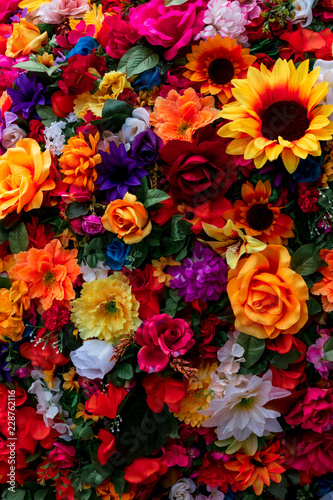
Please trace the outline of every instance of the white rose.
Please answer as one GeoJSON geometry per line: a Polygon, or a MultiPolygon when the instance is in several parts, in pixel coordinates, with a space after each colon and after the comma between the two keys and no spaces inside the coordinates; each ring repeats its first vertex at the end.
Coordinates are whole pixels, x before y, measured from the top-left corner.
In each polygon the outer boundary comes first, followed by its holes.
{"type": "Polygon", "coordinates": [[[101,340],[95,339],[85,341],[81,347],[70,353],[70,357],[75,367],[78,374],[89,379],[94,379],[98,378],[103,379],[104,376],[111,371],[114,366],[114,361],[109,361],[113,354],[114,347],[101,340]]]}
{"type": "Polygon", "coordinates": [[[91,269],[88,265],[84,264],[83,263],[80,267],[82,276],[83,276],[84,281],[89,282],[91,282],[97,279],[104,279],[108,277],[108,270],[110,270],[110,267],[102,262],[103,261],[98,261],[96,267],[91,269]]]}
{"type": "Polygon", "coordinates": [[[169,495],[169,499],[172,500],[194,500],[192,495],[191,495],[195,490],[196,489],[195,484],[191,479],[185,479],[187,478],[183,479],[180,479],[176,484],[172,486],[169,495]]]}
{"type": "Polygon", "coordinates": [[[17,125],[13,124],[4,129],[1,142],[3,147],[6,149],[13,147],[14,147],[19,140],[26,137],[27,133],[17,125]]]}
{"type": "Polygon", "coordinates": [[[291,12],[295,15],[293,19],[289,18],[287,19],[291,19],[292,24],[299,24],[303,27],[307,27],[311,23],[313,18],[312,9],[314,0],[295,0],[292,4],[295,9],[291,12]]]}
{"type": "MultiPolygon", "coordinates": [[[[333,61],[319,60],[314,63],[314,69],[319,66],[321,69],[317,82],[317,83],[324,82],[329,82],[329,89],[322,103],[323,104],[333,105],[333,61]]],[[[329,119],[333,120],[333,112],[329,117],[329,119]]]]}
{"type": "Polygon", "coordinates": [[[127,142],[132,143],[136,135],[148,129],[150,121],[149,120],[149,113],[145,108],[141,107],[133,110],[132,117],[126,119],[126,120],[122,127],[122,131],[124,134],[127,142]]]}

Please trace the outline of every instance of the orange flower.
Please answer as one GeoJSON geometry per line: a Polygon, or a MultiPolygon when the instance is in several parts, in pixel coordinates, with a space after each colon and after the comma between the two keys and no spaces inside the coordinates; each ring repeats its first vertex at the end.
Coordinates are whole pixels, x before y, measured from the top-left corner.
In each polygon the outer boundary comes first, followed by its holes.
{"type": "Polygon", "coordinates": [[[38,142],[33,139],[25,138],[18,141],[15,147],[8,149],[4,155],[0,156],[0,220],[13,211],[20,213],[23,209],[27,211],[41,207],[43,200],[43,191],[48,191],[55,188],[55,182],[47,178],[50,172],[51,158],[50,152],[46,151],[42,153],[38,142]]]}
{"type": "Polygon", "coordinates": [[[165,99],[160,96],[156,98],[154,110],[150,117],[150,122],[155,128],[156,134],[165,142],[174,139],[191,141],[193,133],[198,129],[212,122],[218,118],[219,114],[218,110],[214,108],[214,98],[210,96],[201,98],[192,87],[185,90],[183,95],[178,94],[175,90],[171,90],[165,99]]]}
{"type": "Polygon", "coordinates": [[[314,284],[311,291],[314,295],[321,295],[323,307],[324,311],[329,312],[333,311],[333,250],[323,249],[320,252],[320,257],[326,262],[327,266],[319,268],[318,271],[323,275],[323,279],[314,284]]]}
{"type": "Polygon", "coordinates": [[[27,55],[32,52],[36,52],[44,45],[48,43],[48,35],[46,30],[42,35],[37,26],[29,22],[24,18],[18,23],[13,23],[13,32],[7,42],[6,51],[5,55],[8,57],[15,58],[27,55]]]}
{"type": "Polygon", "coordinates": [[[198,45],[192,45],[192,54],[187,54],[187,58],[189,62],[185,67],[189,69],[183,75],[193,81],[202,82],[200,90],[201,94],[206,94],[217,95],[218,99],[224,104],[228,102],[232,96],[232,80],[246,77],[247,70],[256,60],[255,56],[250,55],[250,49],[243,49],[241,45],[237,44],[236,39],[230,39],[230,37],[221,38],[217,33],[214,38],[209,38],[206,40],[201,40],[198,45]]]}
{"type": "Polygon", "coordinates": [[[4,337],[9,337],[12,341],[16,342],[22,339],[22,335],[25,328],[22,318],[24,310],[27,310],[30,306],[30,300],[27,294],[28,292],[28,288],[25,282],[15,281],[9,290],[4,288],[0,289],[0,341],[7,342],[4,337]]]}
{"type": "Polygon", "coordinates": [[[18,280],[22,280],[27,283],[29,290],[29,295],[31,299],[37,299],[38,308],[38,312],[49,309],[53,304],[54,301],[69,301],[75,298],[75,293],[73,289],[73,284],[80,272],[80,267],[77,263],[77,250],[65,250],[58,240],[53,240],[44,247],[44,249],[31,248],[29,251],[21,252],[15,256],[16,264],[10,271],[10,277],[18,280]]]}
{"type": "MultiPolygon", "coordinates": [[[[102,498],[102,500],[120,500],[119,496],[115,491],[114,485],[111,483],[109,479],[105,479],[100,485],[95,488],[95,489],[97,496],[102,498]]],[[[122,493],[121,500],[131,500],[133,499],[135,495],[135,491],[132,485],[131,486],[130,492],[126,493],[122,493]]]]}
{"type": "Polygon", "coordinates": [[[282,244],[286,245],[288,242],[287,238],[294,237],[293,228],[293,221],[289,216],[280,213],[280,208],[269,203],[269,199],[271,195],[271,186],[269,180],[264,183],[259,179],[255,187],[248,181],[242,185],[241,193],[243,200],[238,200],[234,202],[233,209],[224,213],[223,216],[226,220],[231,219],[238,229],[244,229],[247,235],[254,237],[265,243],[274,244],[278,245],[282,244]]]}
{"type": "Polygon", "coordinates": [[[279,451],[280,447],[280,444],[277,440],[276,442],[267,447],[263,448],[254,455],[250,456],[244,453],[237,453],[234,461],[227,462],[223,465],[227,470],[238,472],[235,480],[242,483],[241,492],[252,486],[256,495],[259,496],[263,491],[264,485],[269,486],[271,482],[279,483],[282,479],[281,473],[285,472],[285,468],[281,464],[284,460],[279,451]]]}
{"type": "Polygon", "coordinates": [[[97,173],[94,167],[101,162],[101,157],[98,153],[97,145],[99,141],[99,132],[95,136],[89,135],[89,140],[86,141],[82,133],[79,131],[79,135],[70,138],[67,145],[65,145],[63,154],[59,159],[60,170],[65,176],[63,181],[68,184],[74,184],[81,187],[82,186],[87,187],[90,191],[94,191],[94,182],[97,178],[97,173]]]}
{"type": "Polygon", "coordinates": [[[124,200],[118,199],[113,201],[108,205],[105,213],[102,219],[102,223],[105,229],[118,235],[118,238],[122,238],[126,244],[138,243],[150,233],[152,229],[152,224],[148,217],[148,212],[142,203],[138,202],[136,196],[127,192],[123,199],[124,200]]]}
{"type": "Polygon", "coordinates": [[[281,333],[295,334],[303,327],[308,318],[308,312],[306,302],[309,298],[308,288],[302,277],[289,268],[291,259],[288,251],[285,247],[277,245],[269,245],[261,252],[257,252],[244,259],[240,260],[236,268],[229,270],[227,291],[235,317],[235,329],[258,338],[275,338],[281,333]]]}

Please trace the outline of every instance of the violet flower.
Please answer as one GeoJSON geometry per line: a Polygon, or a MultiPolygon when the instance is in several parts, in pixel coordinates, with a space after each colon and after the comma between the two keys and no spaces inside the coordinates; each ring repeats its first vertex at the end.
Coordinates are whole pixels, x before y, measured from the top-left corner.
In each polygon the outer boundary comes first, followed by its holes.
{"type": "Polygon", "coordinates": [[[37,82],[37,76],[35,73],[31,79],[24,73],[15,79],[15,84],[19,89],[14,89],[8,88],[7,91],[12,100],[13,104],[12,111],[17,114],[21,112],[23,117],[27,119],[35,110],[36,105],[45,105],[45,97],[46,89],[44,89],[43,84],[37,82]]]}

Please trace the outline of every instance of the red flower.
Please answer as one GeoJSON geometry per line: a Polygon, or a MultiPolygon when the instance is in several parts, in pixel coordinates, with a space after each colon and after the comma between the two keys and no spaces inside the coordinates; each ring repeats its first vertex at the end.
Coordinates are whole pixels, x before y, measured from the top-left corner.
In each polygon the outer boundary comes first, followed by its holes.
{"type": "MultiPolygon", "coordinates": [[[[6,35],[7,36],[10,36],[12,33],[13,29],[13,25],[1,24],[0,27],[0,54],[4,55],[6,51],[7,39],[6,35]]],[[[0,16],[1,18],[1,14],[0,12],[0,16]]],[[[1,6],[0,8],[1,10],[1,6]]]]}
{"type": "Polygon", "coordinates": [[[300,383],[305,380],[306,377],[304,373],[306,362],[305,358],[306,348],[306,344],[293,335],[287,334],[285,335],[281,335],[273,340],[268,340],[266,344],[267,348],[274,351],[278,351],[281,355],[287,353],[292,349],[301,353],[297,360],[289,364],[287,369],[277,369],[272,364],[268,365],[272,372],[272,385],[289,390],[293,390],[300,383]]]}
{"type": "MultiPolygon", "coordinates": [[[[45,425],[42,415],[36,413],[35,409],[27,406],[17,411],[16,418],[17,433],[18,443],[23,449],[27,450],[30,454],[34,454],[38,441],[44,447],[49,448],[49,440],[47,439],[50,435],[52,430],[53,439],[59,435],[54,429],[45,425]]],[[[53,444],[53,440],[52,438],[51,448],[53,444]]]]}
{"type": "Polygon", "coordinates": [[[215,459],[211,453],[206,453],[203,458],[202,465],[200,469],[198,477],[198,481],[202,482],[207,485],[213,488],[218,487],[221,491],[226,493],[230,485],[232,491],[236,492],[240,489],[240,485],[235,479],[237,475],[237,472],[232,471],[225,469],[225,462],[221,459],[215,459]]]}
{"type": "Polygon", "coordinates": [[[320,16],[321,20],[324,22],[330,22],[331,19],[333,19],[333,5],[331,0],[319,0],[319,2],[318,2],[313,10],[313,14],[316,16],[320,16]]]}
{"type": "Polygon", "coordinates": [[[318,190],[314,187],[308,187],[304,184],[298,184],[298,204],[301,210],[305,213],[314,213],[318,211],[319,207],[317,203],[318,197],[319,199],[319,194],[318,190]]]}
{"type": "Polygon", "coordinates": [[[64,91],[57,91],[52,94],[51,99],[51,103],[53,112],[59,117],[66,117],[69,113],[73,111],[74,107],[74,101],[77,95],[69,95],[64,91]]]}
{"type": "Polygon", "coordinates": [[[71,468],[76,461],[75,457],[76,451],[74,446],[70,445],[60,442],[54,442],[53,448],[50,452],[48,456],[53,464],[60,468],[71,468]]]}
{"type": "Polygon", "coordinates": [[[29,244],[27,249],[33,248],[42,249],[52,240],[55,234],[56,233],[52,231],[52,227],[49,225],[44,226],[44,225],[40,223],[39,219],[36,217],[32,217],[32,222],[27,224],[27,230],[29,238],[29,244]]]}
{"type": "Polygon", "coordinates": [[[198,130],[193,142],[178,140],[171,140],[159,150],[160,158],[166,162],[169,166],[165,169],[171,188],[171,194],[174,200],[179,203],[185,202],[191,206],[197,206],[205,203],[218,197],[220,199],[237,179],[237,167],[233,158],[225,153],[225,141],[216,134],[211,126],[207,126],[198,130]]]}
{"type": "Polygon", "coordinates": [[[54,335],[46,340],[41,340],[43,336],[46,332],[46,328],[39,328],[36,339],[32,342],[28,342],[20,345],[19,351],[23,357],[31,361],[32,366],[41,368],[44,370],[52,370],[56,366],[64,366],[69,361],[58,350],[57,344],[58,336],[54,335]]]}
{"type": "Polygon", "coordinates": [[[279,51],[282,58],[286,59],[290,59],[294,55],[295,62],[303,61],[305,58],[305,53],[309,52],[313,53],[325,46],[325,41],[321,33],[317,33],[311,30],[300,27],[295,31],[285,32],[280,35],[280,39],[286,41],[287,45],[280,47],[279,51]]]}
{"type": "Polygon", "coordinates": [[[147,485],[152,483],[156,481],[160,477],[167,473],[168,468],[163,459],[163,457],[160,458],[138,458],[134,460],[131,464],[125,467],[125,474],[124,476],[125,480],[132,484],[143,484],[147,485]]]}
{"type": "Polygon", "coordinates": [[[109,385],[108,394],[105,394],[99,391],[95,394],[93,394],[85,404],[87,411],[94,415],[104,416],[110,419],[114,419],[117,415],[118,408],[121,403],[128,393],[124,388],[118,388],[111,383],[109,385]]]}
{"type": "Polygon", "coordinates": [[[59,88],[64,91],[66,95],[74,95],[81,94],[87,91],[93,91],[97,76],[92,74],[91,70],[95,69],[102,77],[107,70],[104,58],[99,56],[95,56],[94,51],[92,53],[86,56],[78,55],[71,56],[68,60],[68,67],[64,70],[61,78],[59,81],[59,88]]]}
{"type": "MultiPolygon", "coordinates": [[[[285,462],[289,467],[297,470],[307,472],[310,476],[322,476],[329,472],[333,472],[333,432],[318,434],[308,430],[303,436],[301,442],[298,442],[296,446],[290,446],[288,442],[285,444],[288,451],[285,462]]],[[[291,441],[293,441],[293,435],[291,435],[291,441]]]]}
{"type": "Polygon", "coordinates": [[[160,304],[165,288],[164,283],[159,283],[158,278],[153,276],[154,270],[151,264],[147,264],[144,270],[136,269],[132,271],[124,270],[124,274],[129,278],[132,289],[132,292],[135,296],[138,302],[140,302],[139,315],[142,320],[147,319],[156,314],[159,314],[160,310],[160,304]]]}
{"type": "Polygon", "coordinates": [[[105,429],[101,429],[99,432],[98,437],[102,442],[98,449],[97,453],[97,457],[99,462],[102,466],[106,464],[108,461],[110,457],[115,451],[115,437],[109,432],[105,429]]]}
{"type": "Polygon", "coordinates": [[[176,380],[170,376],[165,378],[157,376],[156,374],[149,374],[141,381],[147,395],[147,403],[151,410],[156,413],[161,413],[165,404],[167,404],[171,412],[179,412],[180,402],[185,396],[185,385],[183,381],[176,380]]]}
{"type": "Polygon", "coordinates": [[[70,320],[70,312],[65,306],[61,305],[56,305],[43,312],[42,316],[43,322],[47,330],[59,332],[70,320]]]}
{"type": "Polygon", "coordinates": [[[118,15],[105,16],[102,27],[97,36],[97,40],[106,51],[109,56],[116,59],[120,59],[133,45],[140,37],[136,30],[134,30],[130,24],[122,19],[122,14],[116,14],[118,15]]]}
{"type": "Polygon", "coordinates": [[[331,426],[331,420],[333,413],[333,399],[332,388],[324,389],[313,387],[308,389],[302,398],[298,400],[294,407],[285,418],[287,423],[294,426],[299,425],[304,429],[310,429],[317,433],[321,433],[326,430],[330,430],[331,426]]]}
{"type": "Polygon", "coordinates": [[[39,120],[35,119],[29,121],[29,127],[30,131],[28,137],[33,139],[37,141],[38,142],[45,143],[45,139],[43,133],[45,129],[45,127],[43,123],[39,120]]]}

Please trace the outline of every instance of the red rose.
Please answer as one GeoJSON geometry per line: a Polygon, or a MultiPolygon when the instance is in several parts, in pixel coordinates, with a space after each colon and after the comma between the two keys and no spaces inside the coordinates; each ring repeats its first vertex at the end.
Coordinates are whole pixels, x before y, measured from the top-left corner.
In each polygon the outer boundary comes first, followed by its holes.
{"type": "Polygon", "coordinates": [[[106,51],[109,56],[116,59],[120,59],[133,45],[140,37],[136,30],[134,30],[130,24],[122,19],[122,14],[116,14],[118,15],[105,16],[102,27],[97,36],[97,40],[106,51]]]}
{"type": "Polygon", "coordinates": [[[304,429],[310,429],[320,434],[326,430],[331,430],[331,420],[333,412],[333,399],[332,388],[324,389],[314,387],[308,389],[302,399],[298,400],[294,407],[285,418],[287,423],[294,426],[299,425],[304,429]]]}
{"type": "Polygon", "coordinates": [[[163,457],[159,458],[138,458],[134,460],[131,464],[125,467],[125,474],[124,476],[125,480],[132,484],[151,484],[157,480],[167,472],[168,468],[163,459],[163,457]]]}
{"type": "Polygon", "coordinates": [[[76,453],[74,446],[70,445],[60,442],[55,442],[51,451],[48,456],[52,463],[53,464],[60,468],[71,468],[76,461],[75,457],[76,453]]]}
{"type": "Polygon", "coordinates": [[[154,269],[151,264],[147,264],[144,270],[137,269],[132,271],[124,270],[124,274],[129,278],[133,293],[140,304],[139,313],[139,317],[144,320],[160,312],[160,302],[165,288],[164,284],[158,282],[158,278],[153,276],[154,269]]]}
{"type": "Polygon", "coordinates": [[[159,314],[143,322],[137,330],[136,337],[138,344],[142,346],[138,354],[138,362],[140,369],[151,373],[163,370],[167,366],[170,356],[177,357],[184,354],[194,345],[193,332],[188,324],[185,320],[178,318],[173,318],[167,314],[159,314]]]}
{"type": "Polygon", "coordinates": [[[29,121],[29,127],[30,131],[28,137],[33,139],[39,142],[45,143],[45,139],[43,133],[45,129],[45,127],[43,123],[39,120],[35,119],[29,121]]]}
{"type": "Polygon", "coordinates": [[[171,376],[164,378],[153,374],[149,374],[141,381],[147,395],[147,403],[151,410],[156,413],[161,413],[165,404],[167,404],[171,412],[179,412],[180,402],[185,396],[185,385],[183,381],[176,380],[171,376]]]}
{"type": "Polygon", "coordinates": [[[64,91],[57,91],[52,94],[51,99],[51,103],[53,112],[59,117],[64,117],[74,110],[74,100],[76,99],[76,95],[69,95],[64,91]]]}
{"type": "Polygon", "coordinates": [[[102,77],[107,70],[104,58],[99,56],[95,56],[94,51],[92,53],[86,56],[78,55],[71,56],[68,60],[68,67],[63,72],[62,77],[59,81],[59,86],[61,90],[63,90],[66,95],[76,95],[81,94],[87,91],[93,91],[97,77],[91,72],[92,68],[96,70],[102,77]]]}
{"type": "Polygon", "coordinates": [[[192,206],[196,206],[201,205],[210,200],[213,200],[218,197],[220,199],[237,179],[237,166],[233,158],[225,153],[226,144],[224,140],[216,134],[211,126],[207,126],[199,129],[192,143],[186,141],[176,140],[171,140],[159,150],[160,158],[170,166],[166,168],[166,172],[171,188],[171,194],[175,201],[188,203],[192,206]]]}

